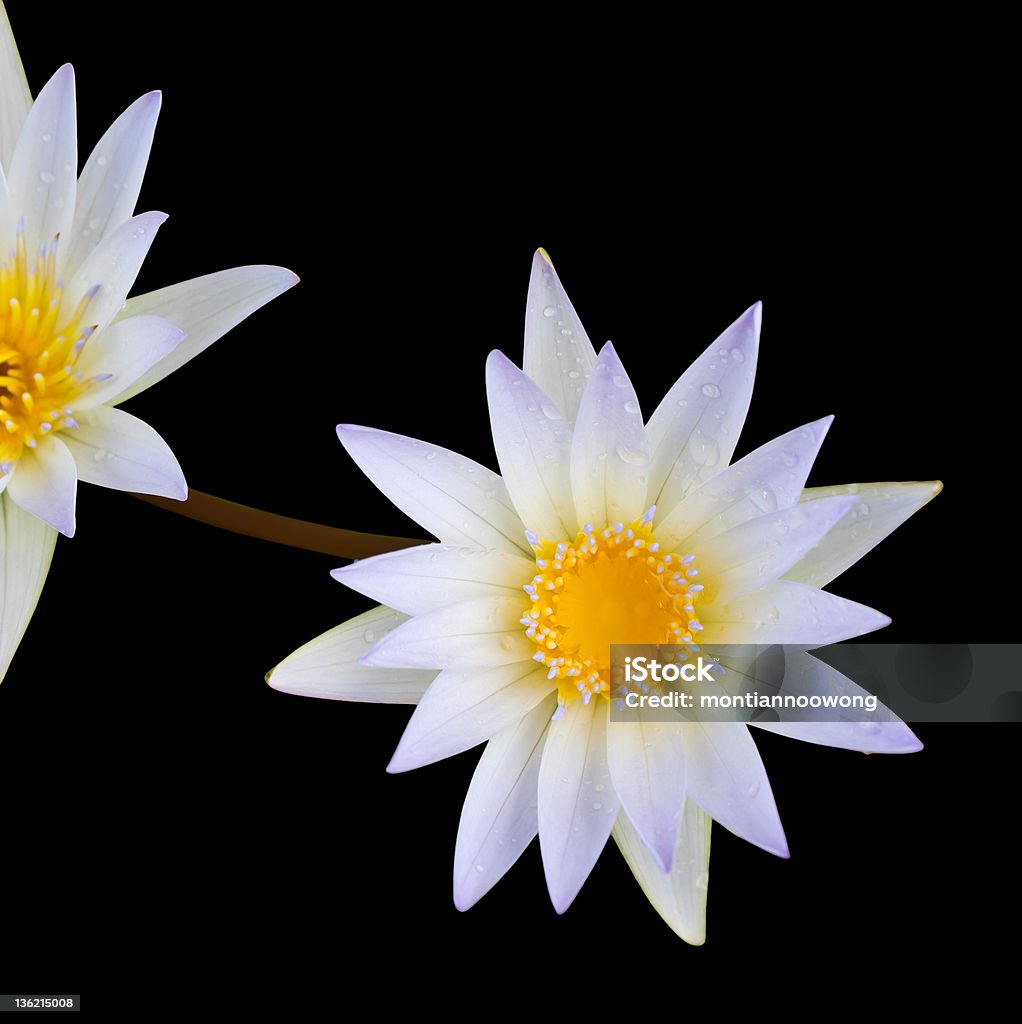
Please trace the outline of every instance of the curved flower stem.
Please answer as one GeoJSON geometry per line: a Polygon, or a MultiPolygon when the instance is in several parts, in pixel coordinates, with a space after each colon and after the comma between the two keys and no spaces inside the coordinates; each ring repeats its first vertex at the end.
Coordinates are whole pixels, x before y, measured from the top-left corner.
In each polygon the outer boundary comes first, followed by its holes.
{"type": "Polygon", "coordinates": [[[182,501],[132,492],[133,496],[158,507],[195,520],[236,533],[294,547],[348,559],[356,559],[425,543],[423,540],[355,532],[294,519],[231,502],[199,491],[190,490],[188,498],[182,501]]]}

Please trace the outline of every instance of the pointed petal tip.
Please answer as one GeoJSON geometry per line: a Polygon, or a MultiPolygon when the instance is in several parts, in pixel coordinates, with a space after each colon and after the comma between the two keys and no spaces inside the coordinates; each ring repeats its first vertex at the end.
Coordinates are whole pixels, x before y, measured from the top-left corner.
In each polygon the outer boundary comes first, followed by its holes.
{"type": "Polygon", "coordinates": [[[499,349],[493,349],[488,353],[485,366],[488,374],[492,371],[512,369],[518,371],[518,367],[499,349]]]}
{"type": "Polygon", "coordinates": [[[478,901],[479,897],[475,897],[460,891],[456,886],[453,896],[453,902],[456,909],[460,912],[465,912],[472,908],[478,901]]]}
{"type": "Polygon", "coordinates": [[[408,769],[406,769],[401,766],[398,760],[398,753],[397,751],[385,768],[387,774],[399,774],[408,769]]]}
{"type": "Polygon", "coordinates": [[[931,498],[935,497],[944,489],[944,485],[942,481],[938,480],[932,482],[932,486],[933,488],[931,498]]]}
{"type": "Polygon", "coordinates": [[[553,268],[553,262],[549,254],[545,248],[539,246],[534,255],[534,259],[543,262],[552,268],[553,268]]]}
{"type": "Polygon", "coordinates": [[[346,439],[356,435],[371,432],[372,428],[350,423],[342,423],[336,425],[335,430],[343,445],[346,439]]]}

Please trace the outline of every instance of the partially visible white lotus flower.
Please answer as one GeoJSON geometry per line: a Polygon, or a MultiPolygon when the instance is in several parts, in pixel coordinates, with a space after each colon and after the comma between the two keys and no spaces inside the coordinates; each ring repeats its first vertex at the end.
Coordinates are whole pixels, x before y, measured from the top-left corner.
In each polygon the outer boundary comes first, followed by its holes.
{"type": "MultiPolygon", "coordinates": [[[[737,722],[618,723],[609,716],[609,644],[827,644],[884,627],[887,616],[820,590],[940,490],[937,483],[874,484],[802,489],[832,418],[801,426],[728,466],[750,403],[761,322],[758,303],[722,334],[675,384],[645,426],[630,378],[609,342],[597,356],[545,253],[536,255],[528,300],[524,372],[495,351],[487,362],[487,390],[500,476],[462,456],[421,441],[363,427],[339,426],[340,440],[363,471],[394,503],[441,542],[361,560],[334,573],[344,584],[384,604],[308,643],[269,674],[270,685],[287,692],[349,700],[418,703],[388,770],[404,772],[487,742],[461,814],[455,861],[454,897],[461,910],[471,906],[506,872],[538,832],[549,893],[559,913],[572,902],[612,833],[651,902],[674,930],[690,943],[703,942],[711,818],[774,855],[788,852],[767,776],[747,726],[737,722]]],[[[857,723],[763,724],[763,728],[804,740],[871,752],[909,752],[921,744],[897,719],[866,730],[857,723]]],[[[808,659],[820,677],[802,681],[813,692],[862,694],[855,685],[816,659],[808,659]]]]}
{"type": "Polygon", "coordinates": [[[51,561],[56,533],[74,534],[77,480],[184,500],[188,492],[175,457],[157,431],[116,406],[169,374],[297,280],[289,270],[270,266],[240,267],[178,284],[125,301],[165,214],[153,212],[132,216],[149,155],[161,99],[158,91],[142,96],[115,121],[89,157],[79,179],[73,68],[61,67],[33,103],[5,10],[0,3],[0,681],[36,606],[51,561]]]}

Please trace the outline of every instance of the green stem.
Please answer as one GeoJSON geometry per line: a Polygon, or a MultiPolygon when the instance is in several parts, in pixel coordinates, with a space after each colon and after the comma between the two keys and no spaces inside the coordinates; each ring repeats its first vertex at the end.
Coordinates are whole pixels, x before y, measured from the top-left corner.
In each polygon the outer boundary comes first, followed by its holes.
{"type": "Polygon", "coordinates": [[[247,536],[347,559],[356,559],[425,543],[421,540],[355,532],[313,523],[255,509],[190,489],[188,498],[184,501],[136,493],[132,496],[158,507],[206,524],[247,536]]]}

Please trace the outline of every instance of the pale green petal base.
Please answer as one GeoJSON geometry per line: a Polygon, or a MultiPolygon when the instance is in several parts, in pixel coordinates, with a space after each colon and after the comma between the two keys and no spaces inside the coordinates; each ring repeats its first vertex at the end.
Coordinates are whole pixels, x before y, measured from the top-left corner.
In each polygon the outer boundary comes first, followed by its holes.
{"type": "Polygon", "coordinates": [[[58,533],[40,520],[21,509],[5,493],[0,496],[0,681],[2,681],[33,614],[49,569],[58,533]]]}
{"type": "Polygon", "coordinates": [[[673,931],[690,945],[703,945],[706,937],[705,918],[712,819],[691,801],[686,801],[680,837],[676,848],[672,870],[668,874],[662,871],[625,814],[620,815],[614,827],[612,835],[640,886],[654,908],[673,931]]]}

